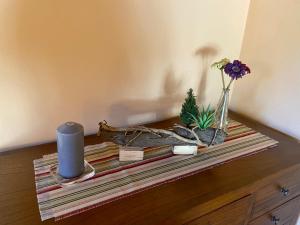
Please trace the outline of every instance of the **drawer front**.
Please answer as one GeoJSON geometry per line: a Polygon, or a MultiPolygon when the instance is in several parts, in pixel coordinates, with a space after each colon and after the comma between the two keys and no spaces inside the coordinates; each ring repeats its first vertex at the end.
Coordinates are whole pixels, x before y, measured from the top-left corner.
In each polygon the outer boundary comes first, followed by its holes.
{"type": "Polygon", "coordinates": [[[298,198],[293,199],[279,207],[259,217],[252,221],[249,225],[295,225],[300,209],[299,210],[300,202],[300,197],[296,197],[298,198]]]}
{"type": "Polygon", "coordinates": [[[253,197],[251,196],[248,196],[229,204],[210,213],[194,220],[186,224],[193,225],[229,225],[227,224],[234,225],[242,225],[247,224],[248,219],[250,214],[253,203],[253,197]]]}
{"type": "Polygon", "coordinates": [[[255,199],[254,207],[252,215],[252,219],[253,219],[271,210],[293,198],[300,194],[300,170],[298,169],[284,174],[277,178],[273,179],[270,183],[263,187],[258,190],[254,193],[255,199]]]}

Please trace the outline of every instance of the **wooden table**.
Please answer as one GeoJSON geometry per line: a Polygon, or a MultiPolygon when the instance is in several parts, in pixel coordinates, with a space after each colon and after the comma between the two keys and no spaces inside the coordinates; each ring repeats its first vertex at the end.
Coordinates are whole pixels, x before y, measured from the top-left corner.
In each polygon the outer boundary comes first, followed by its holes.
{"type": "MultiPolygon", "coordinates": [[[[272,213],[279,215],[278,209],[290,218],[280,220],[289,220],[290,224],[294,223],[298,212],[298,195],[300,195],[300,145],[295,139],[237,114],[231,112],[231,117],[279,141],[279,146],[275,148],[227,163],[172,183],[162,185],[153,189],[108,204],[72,217],[56,222],[52,220],[41,222],[37,204],[34,181],[33,160],[56,151],[56,143],[45,144],[6,152],[0,154],[0,224],[26,225],[45,224],[116,224],[120,225],[131,224],[209,224],[217,224],[216,220],[220,220],[218,224],[228,224],[229,215],[235,215],[231,224],[247,224],[250,220],[250,224],[275,224],[275,218],[271,219],[272,213]],[[276,188],[277,182],[286,182],[290,192],[285,196],[278,188],[278,194],[273,193],[276,188]],[[245,208],[244,216],[234,210],[245,208]]],[[[96,144],[103,140],[93,135],[85,138],[85,144],[96,144]]],[[[170,125],[178,119],[175,118],[150,125],[157,127],[164,127],[170,125]]]]}

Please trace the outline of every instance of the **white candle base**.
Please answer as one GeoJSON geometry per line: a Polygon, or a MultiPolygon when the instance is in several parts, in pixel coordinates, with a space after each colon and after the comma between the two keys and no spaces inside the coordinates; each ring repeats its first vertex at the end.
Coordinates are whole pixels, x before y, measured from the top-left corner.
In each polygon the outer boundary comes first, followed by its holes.
{"type": "Polygon", "coordinates": [[[180,155],[197,155],[197,153],[198,147],[196,146],[191,146],[188,145],[184,146],[174,146],[173,149],[173,154],[180,155]]]}
{"type": "Polygon", "coordinates": [[[119,150],[119,161],[136,161],[143,160],[144,155],[143,148],[135,147],[120,147],[119,150]]]}

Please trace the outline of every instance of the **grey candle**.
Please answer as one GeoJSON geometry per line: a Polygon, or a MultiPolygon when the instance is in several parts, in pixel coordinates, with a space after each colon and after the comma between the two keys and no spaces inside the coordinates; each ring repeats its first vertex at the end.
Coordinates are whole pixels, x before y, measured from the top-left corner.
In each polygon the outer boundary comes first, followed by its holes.
{"type": "Polygon", "coordinates": [[[62,177],[67,178],[71,178],[76,177],[82,174],[84,170],[84,131],[83,126],[77,123],[73,122],[67,122],[57,127],[57,141],[58,155],[59,173],[62,177]]]}

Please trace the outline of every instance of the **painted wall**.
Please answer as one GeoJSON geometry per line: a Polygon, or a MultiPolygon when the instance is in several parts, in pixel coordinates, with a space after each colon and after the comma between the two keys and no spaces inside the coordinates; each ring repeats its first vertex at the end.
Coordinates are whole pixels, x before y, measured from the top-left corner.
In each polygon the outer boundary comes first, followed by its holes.
{"type": "Polygon", "coordinates": [[[208,1],[190,0],[119,0],[61,1],[45,0],[1,0],[0,6],[0,151],[26,145],[31,145],[55,140],[55,128],[63,122],[71,120],[82,123],[87,134],[96,132],[98,121],[105,119],[110,123],[118,126],[159,120],[179,113],[181,103],[188,88],[193,87],[201,102],[215,104],[219,97],[221,87],[217,71],[208,70],[211,62],[224,56],[235,58],[239,56],[248,9],[249,0],[212,0],[208,1]]]}
{"type": "Polygon", "coordinates": [[[300,63],[300,30],[299,26],[300,22],[300,1],[288,0],[278,0],[275,5],[273,0],[266,0],[262,1],[251,1],[247,22],[241,54],[241,59],[248,63],[252,69],[252,74],[236,82],[233,92],[231,104],[232,109],[247,115],[253,118],[290,135],[300,139],[300,99],[300,71],[299,67],[300,63]]]}

